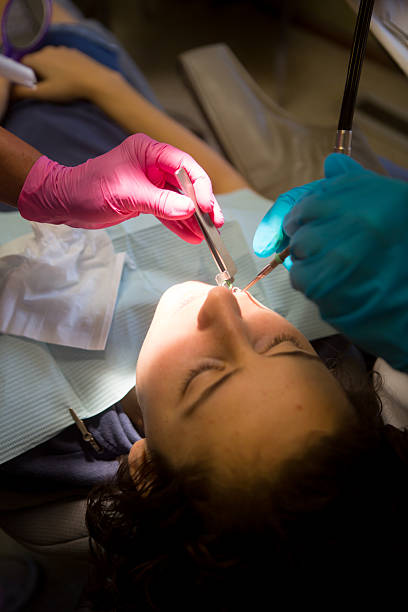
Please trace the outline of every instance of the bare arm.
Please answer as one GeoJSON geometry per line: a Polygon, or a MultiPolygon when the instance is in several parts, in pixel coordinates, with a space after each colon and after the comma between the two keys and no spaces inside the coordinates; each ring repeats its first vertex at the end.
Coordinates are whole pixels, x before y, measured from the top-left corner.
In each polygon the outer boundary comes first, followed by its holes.
{"type": "Polygon", "coordinates": [[[112,86],[106,90],[96,89],[91,95],[92,102],[100,108],[119,125],[131,133],[142,132],[157,140],[169,143],[190,154],[204,169],[210,177],[212,181],[214,193],[226,193],[249,186],[243,178],[226,160],[190,131],[156,108],[131,87],[120,74],[116,73],[112,76],[112,86]],[[113,85],[116,80],[116,86],[113,85]]]}
{"type": "Polygon", "coordinates": [[[11,84],[9,80],[2,76],[0,76],[0,120],[2,119],[6,111],[9,99],[10,91],[11,84]]]}
{"type": "Polygon", "coordinates": [[[118,73],[104,66],[75,49],[68,49],[61,47],[49,47],[25,57],[23,62],[33,68],[42,79],[34,91],[20,86],[15,88],[16,96],[50,100],[62,102],[83,97],[99,107],[114,121],[130,133],[142,132],[159,141],[166,142],[190,154],[205,170],[211,179],[215,193],[225,193],[249,186],[245,180],[227,161],[191,132],[159,110],[145,99],[118,73]]]}
{"type": "Polygon", "coordinates": [[[17,201],[27,175],[35,162],[42,154],[20,139],[4,129],[0,127],[0,200],[16,208],[17,208],[17,201]]]}
{"type": "MultiPolygon", "coordinates": [[[[17,207],[17,201],[24,182],[27,175],[32,166],[41,154],[29,145],[1,127],[0,129],[0,201],[4,202],[14,207],[17,207]]],[[[4,115],[8,104],[10,89],[10,81],[0,75],[0,120],[4,115]]]]}

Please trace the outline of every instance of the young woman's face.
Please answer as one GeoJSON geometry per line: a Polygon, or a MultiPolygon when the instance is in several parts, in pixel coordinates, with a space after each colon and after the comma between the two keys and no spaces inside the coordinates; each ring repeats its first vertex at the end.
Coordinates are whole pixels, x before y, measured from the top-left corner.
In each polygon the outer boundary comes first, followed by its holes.
{"type": "Polygon", "coordinates": [[[141,350],[137,366],[137,392],[143,415],[147,446],[161,452],[174,467],[206,458],[232,469],[244,462],[265,462],[269,467],[296,452],[310,435],[334,431],[339,423],[352,409],[341,387],[323,364],[306,338],[291,324],[281,316],[258,303],[248,294],[195,282],[188,282],[173,287],[164,293],[158,305],[151,325],[141,350]]]}

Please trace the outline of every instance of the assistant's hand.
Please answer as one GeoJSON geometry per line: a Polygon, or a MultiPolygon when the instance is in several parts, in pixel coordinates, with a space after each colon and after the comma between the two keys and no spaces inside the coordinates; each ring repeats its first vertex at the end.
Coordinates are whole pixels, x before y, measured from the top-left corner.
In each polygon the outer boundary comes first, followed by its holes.
{"type": "Polygon", "coordinates": [[[206,173],[189,155],[170,145],[158,142],[143,134],[136,134],[129,137],[117,147],[105,154],[74,167],[62,166],[43,155],[35,162],[26,179],[18,200],[19,211],[24,218],[34,221],[68,225],[81,228],[96,229],[114,225],[143,213],[153,214],[169,229],[188,242],[199,243],[203,237],[194,215],[194,203],[187,197],[175,191],[177,184],[173,173],[183,165],[193,184],[197,201],[203,212],[208,212],[217,228],[223,224],[223,216],[213,194],[210,180],[206,173]]]}
{"type": "Polygon", "coordinates": [[[284,228],[290,240],[293,263],[290,274],[292,284],[318,305],[323,318],[369,353],[381,356],[394,368],[408,371],[408,242],[407,238],[408,216],[408,183],[384,177],[367,170],[349,157],[339,154],[332,154],[325,160],[325,179],[294,207],[284,221],[284,228]]]}

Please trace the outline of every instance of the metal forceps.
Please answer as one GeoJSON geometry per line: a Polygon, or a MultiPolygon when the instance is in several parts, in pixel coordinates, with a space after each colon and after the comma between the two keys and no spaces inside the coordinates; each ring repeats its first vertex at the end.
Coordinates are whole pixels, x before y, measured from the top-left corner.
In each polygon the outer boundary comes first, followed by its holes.
{"type": "Polygon", "coordinates": [[[224,285],[232,290],[235,275],[237,271],[236,266],[223,242],[217,229],[214,225],[208,213],[203,213],[199,207],[195,195],[192,183],[185,169],[182,167],[174,173],[179,184],[181,191],[193,201],[196,210],[195,216],[219,271],[215,278],[216,283],[220,286],[224,285]]]}

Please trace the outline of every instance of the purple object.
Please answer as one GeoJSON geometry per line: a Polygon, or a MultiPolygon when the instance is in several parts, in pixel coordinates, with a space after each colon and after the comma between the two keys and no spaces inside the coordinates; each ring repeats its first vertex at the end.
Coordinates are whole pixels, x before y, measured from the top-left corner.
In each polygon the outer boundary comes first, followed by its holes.
{"type": "Polygon", "coordinates": [[[3,42],[3,52],[6,56],[19,61],[24,55],[33,51],[40,46],[48,30],[51,21],[52,9],[52,0],[9,0],[4,10],[1,23],[1,27],[3,42]]]}

